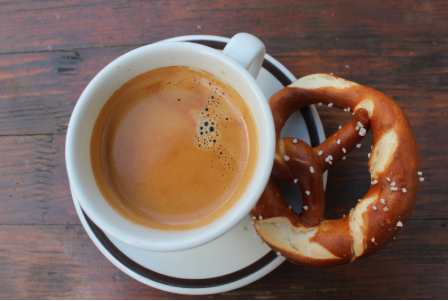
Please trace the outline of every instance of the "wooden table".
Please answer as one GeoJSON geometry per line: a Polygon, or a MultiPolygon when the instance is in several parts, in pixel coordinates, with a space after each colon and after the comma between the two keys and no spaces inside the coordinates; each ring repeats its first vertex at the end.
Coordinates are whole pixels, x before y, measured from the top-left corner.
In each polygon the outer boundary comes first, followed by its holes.
{"type": "MultiPolygon", "coordinates": [[[[265,43],[268,53],[281,62],[297,77],[320,72],[328,72],[379,90],[393,98],[407,114],[419,146],[424,178],[412,216],[393,241],[375,255],[351,265],[321,269],[298,266],[286,262],[271,273],[256,282],[234,291],[200,298],[285,298],[448,298],[448,179],[447,175],[448,127],[448,2],[444,0],[422,1],[329,1],[136,1],[110,0],[68,1],[0,1],[0,298],[106,298],[111,299],[198,298],[167,293],[144,285],[129,277],[114,266],[100,253],[87,235],[74,209],[65,168],[64,145],[67,126],[73,108],[82,91],[97,72],[116,57],[137,47],[171,37],[195,34],[207,34],[230,37],[239,32],[248,32],[257,36],[265,43]]],[[[330,170],[327,191],[327,218],[338,218],[345,214],[369,188],[369,173],[366,165],[371,139],[369,135],[360,149],[352,152],[345,161],[338,163],[330,170]]],[[[327,137],[350,119],[348,115],[336,109],[318,107],[327,137]]]]}

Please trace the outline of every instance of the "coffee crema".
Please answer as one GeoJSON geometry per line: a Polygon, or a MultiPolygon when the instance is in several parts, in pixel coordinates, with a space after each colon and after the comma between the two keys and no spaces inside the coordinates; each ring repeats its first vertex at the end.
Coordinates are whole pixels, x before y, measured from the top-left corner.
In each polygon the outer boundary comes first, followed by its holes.
{"type": "Polygon", "coordinates": [[[112,207],[125,218],[135,223],[156,229],[171,230],[186,230],[206,225],[224,214],[237,202],[245,191],[254,173],[258,156],[258,138],[255,123],[250,111],[244,101],[234,89],[215,78],[212,74],[199,70],[176,66],[157,69],[140,75],[129,81],[113,94],[101,111],[94,127],[91,142],[91,161],[96,182],[102,194],[112,207]]]}

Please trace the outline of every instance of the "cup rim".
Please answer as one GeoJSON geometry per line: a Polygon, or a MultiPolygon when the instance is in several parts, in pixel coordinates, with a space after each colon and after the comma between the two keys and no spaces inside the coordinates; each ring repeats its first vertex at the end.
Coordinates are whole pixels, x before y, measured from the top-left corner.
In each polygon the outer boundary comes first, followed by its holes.
{"type": "MultiPolygon", "coordinates": [[[[137,48],[122,55],[105,66],[90,82],[82,93],[74,108],[67,131],[65,155],[66,159],[66,165],[69,181],[77,194],[80,205],[92,221],[105,232],[115,238],[129,245],[144,249],[156,251],[175,251],[184,250],[200,246],[219,237],[235,226],[244,216],[248,214],[260,197],[269,178],[273,163],[275,148],[275,134],[272,114],[267,101],[263,93],[253,77],[241,66],[237,62],[220,51],[203,45],[187,42],[163,41],[137,48]],[[268,147],[264,146],[266,149],[265,162],[260,174],[252,176],[247,190],[256,177],[259,183],[254,191],[250,200],[238,200],[232,208],[239,204],[244,204],[238,212],[224,221],[222,219],[230,210],[212,222],[198,229],[211,228],[208,233],[185,241],[170,243],[165,242],[161,243],[150,242],[132,237],[132,233],[125,233],[116,229],[109,220],[96,210],[89,200],[78,179],[83,176],[77,173],[74,160],[76,151],[75,143],[76,131],[82,119],[82,114],[92,101],[91,94],[104,85],[104,79],[111,69],[141,52],[156,50],[161,51],[166,48],[173,48],[180,50],[203,51],[218,58],[236,70],[241,75],[252,91],[264,116],[259,119],[266,123],[267,133],[259,133],[259,135],[265,134],[268,142],[268,147]]],[[[182,231],[182,233],[192,233],[195,229],[182,231]]],[[[157,232],[161,230],[147,228],[150,232],[157,232]]],[[[135,224],[136,227],[144,227],[135,224]]],[[[146,72],[154,69],[147,69],[146,72]]]]}

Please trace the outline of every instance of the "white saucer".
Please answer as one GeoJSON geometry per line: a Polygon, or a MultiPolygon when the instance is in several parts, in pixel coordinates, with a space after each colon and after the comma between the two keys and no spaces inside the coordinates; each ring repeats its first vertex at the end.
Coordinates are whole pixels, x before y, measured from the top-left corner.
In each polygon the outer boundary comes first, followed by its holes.
{"type": "MultiPolygon", "coordinates": [[[[114,265],[133,278],[145,284],[165,291],[183,294],[207,294],[220,293],[241,287],[257,280],[276,268],[284,261],[284,257],[279,257],[256,237],[249,217],[245,218],[234,228],[216,240],[197,248],[179,252],[152,252],[129,246],[105,234],[85,215],[80,206],[72,189],[72,195],[77,212],[86,231],[97,247],[114,265]]],[[[282,132],[282,136],[296,137],[314,146],[324,141],[325,137],[320,119],[313,105],[297,112],[289,119],[282,132]]],[[[296,79],[283,65],[267,54],[257,81],[267,98],[296,79]]],[[[229,39],[223,37],[195,35],[174,38],[170,41],[190,41],[219,49],[223,48],[229,39]]],[[[281,188],[287,202],[291,204],[296,211],[300,212],[302,202],[298,185],[283,183],[281,188]]],[[[324,186],[328,174],[324,173],[324,186]]]]}

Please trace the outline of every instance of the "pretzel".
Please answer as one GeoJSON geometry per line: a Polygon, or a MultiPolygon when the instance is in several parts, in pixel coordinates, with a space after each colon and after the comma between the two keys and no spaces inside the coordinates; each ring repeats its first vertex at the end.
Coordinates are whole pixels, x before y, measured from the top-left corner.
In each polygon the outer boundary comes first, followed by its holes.
{"type": "Polygon", "coordinates": [[[272,96],[269,101],[274,118],[276,137],[276,152],[271,177],[260,199],[250,213],[256,230],[262,239],[276,252],[292,262],[308,266],[325,267],[346,264],[368,256],[381,249],[387,242],[393,238],[411,214],[419,188],[420,161],[416,141],[405,114],[394,101],[379,91],[328,74],[316,74],[301,78],[272,96]],[[368,164],[371,177],[371,185],[369,191],[345,217],[337,220],[324,220],[325,202],[322,174],[351,150],[358,145],[369,129],[373,130],[373,147],[368,164]],[[337,107],[354,113],[352,120],[317,147],[312,148],[302,141],[294,138],[280,138],[280,133],[289,116],[299,109],[315,103],[319,103],[337,107]],[[277,181],[297,183],[301,189],[304,207],[300,216],[283,200],[277,181]]]}

